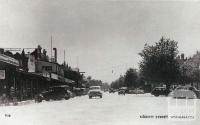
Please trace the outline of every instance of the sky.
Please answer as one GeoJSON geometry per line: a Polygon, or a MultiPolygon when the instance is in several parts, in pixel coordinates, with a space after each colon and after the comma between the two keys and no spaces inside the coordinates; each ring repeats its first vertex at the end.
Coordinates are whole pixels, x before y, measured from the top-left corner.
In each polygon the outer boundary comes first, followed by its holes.
{"type": "Polygon", "coordinates": [[[63,63],[64,59],[64,49],[66,54],[65,58],[67,63],[72,67],[79,67],[81,72],[85,72],[85,76],[92,76],[92,78],[101,80],[109,83],[117,79],[121,75],[123,75],[129,67],[139,69],[138,63],[142,60],[138,54],[138,53],[142,51],[145,43],[152,45],[159,40],[162,36],[178,41],[179,51],[181,53],[185,53],[186,56],[191,56],[196,53],[197,50],[200,50],[200,1],[196,0],[179,1],[169,0],[171,1],[163,0],[160,1],[156,0],[84,0],[14,0],[0,0],[0,47],[5,48],[28,48],[35,47],[39,44],[48,51],[47,54],[50,55],[51,40],[51,36],[53,36],[53,47],[58,48],[58,59],[59,63],[63,63]]]}

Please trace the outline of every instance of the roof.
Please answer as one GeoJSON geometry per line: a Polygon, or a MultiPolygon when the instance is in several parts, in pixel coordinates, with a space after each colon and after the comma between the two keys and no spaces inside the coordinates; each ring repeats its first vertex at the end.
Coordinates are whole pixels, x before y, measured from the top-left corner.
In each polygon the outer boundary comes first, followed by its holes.
{"type": "Polygon", "coordinates": [[[0,61],[4,62],[11,65],[18,66],[19,66],[19,61],[9,56],[2,54],[0,54],[0,61]]]}

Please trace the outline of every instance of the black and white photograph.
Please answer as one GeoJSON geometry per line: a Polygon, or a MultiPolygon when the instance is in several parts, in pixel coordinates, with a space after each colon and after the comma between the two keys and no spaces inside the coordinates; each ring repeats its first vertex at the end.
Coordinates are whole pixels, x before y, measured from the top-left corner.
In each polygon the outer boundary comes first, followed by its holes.
{"type": "Polygon", "coordinates": [[[200,125],[200,0],[0,0],[0,124],[4,125],[200,125]]]}

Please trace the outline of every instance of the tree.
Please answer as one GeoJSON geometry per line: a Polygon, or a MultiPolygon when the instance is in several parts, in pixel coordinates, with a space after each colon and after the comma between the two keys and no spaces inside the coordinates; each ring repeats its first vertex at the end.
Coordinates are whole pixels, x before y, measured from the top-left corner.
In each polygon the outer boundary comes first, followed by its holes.
{"type": "Polygon", "coordinates": [[[93,86],[101,86],[103,89],[104,85],[107,86],[107,84],[102,82],[103,81],[94,79],[90,76],[88,76],[87,79],[87,85],[88,87],[93,86]]]}
{"type": "Polygon", "coordinates": [[[128,69],[125,75],[125,79],[124,82],[127,87],[130,88],[134,87],[135,89],[137,86],[137,77],[138,79],[137,73],[135,69],[129,68],[131,69],[128,69]]]}
{"type": "MultiPolygon", "coordinates": [[[[197,84],[197,88],[199,86],[200,78],[200,70],[199,69],[195,69],[194,71],[193,69],[192,80],[192,86],[195,81],[197,84]]],[[[190,83],[191,83],[191,82],[190,81],[190,83]]]]}
{"type": "Polygon", "coordinates": [[[142,73],[138,72],[137,85],[138,88],[143,88],[144,90],[145,82],[144,78],[142,74],[142,73]]]}
{"type": "Polygon", "coordinates": [[[120,75],[120,77],[116,80],[112,82],[110,86],[112,87],[110,88],[118,89],[124,86],[125,86],[124,83],[124,76],[120,75]]]}
{"type": "Polygon", "coordinates": [[[107,83],[103,83],[101,88],[103,89],[101,90],[107,91],[110,87],[111,86],[107,83]]]}
{"type": "Polygon", "coordinates": [[[179,71],[180,69],[179,83],[183,85],[194,82],[195,81],[196,73],[197,73],[192,66],[186,63],[187,64],[183,64],[181,65],[179,71]]]}
{"type": "Polygon", "coordinates": [[[74,71],[70,69],[66,69],[65,71],[64,69],[64,74],[65,78],[67,78],[75,81],[77,86],[75,87],[77,87],[81,86],[80,81],[84,80],[83,79],[83,74],[79,73],[81,72],[74,71]]]}
{"type": "Polygon", "coordinates": [[[140,69],[146,81],[149,81],[155,83],[165,83],[168,90],[172,83],[177,81],[179,74],[179,65],[176,59],[178,52],[178,42],[174,41],[175,40],[166,39],[162,37],[154,46],[150,46],[147,44],[145,44],[144,48],[141,53],[138,54],[142,57],[142,61],[140,63],[140,69]]]}
{"type": "Polygon", "coordinates": [[[199,68],[195,68],[193,67],[189,64],[186,63],[180,66],[180,74],[179,83],[183,85],[189,84],[194,85],[192,84],[197,83],[197,84],[197,88],[199,84],[198,83],[200,83],[200,70],[199,68]]]}

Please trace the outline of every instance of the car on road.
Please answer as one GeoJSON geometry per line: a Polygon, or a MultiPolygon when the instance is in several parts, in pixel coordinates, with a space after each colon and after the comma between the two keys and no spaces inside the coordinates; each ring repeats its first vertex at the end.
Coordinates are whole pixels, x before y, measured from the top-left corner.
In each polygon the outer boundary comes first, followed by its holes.
{"type": "Polygon", "coordinates": [[[71,94],[68,89],[69,87],[66,85],[62,85],[58,86],[55,86],[51,87],[47,90],[43,91],[35,96],[35,101],[38,102],[42,102],[42,100],[48,101],[51,100],[59,100],[64,99],[68,100],[70,98],[71,94]]]}
{"type": "Polygon", "coordinates": [[[155,87],[151,92],[151,94],[157,97],[158,96],[163,95],[167,96],[170,92],[170,90],[167,90],[166,87],[155,87]]]}
{"type": "Polygon", "coordinates": [[[118,95],[125,95],[126,91],[125,93],[125,90],[119,90],[118,93],[118,95]]]}
{"type": "Polygon", "coordinates": [[[117,91],[115,89],[111,88],[109,89],[109,93],[115,93],[117,91]]]}
{"type": "Polygon", "coordinates": [[[89,88],[88,95],[90,100],[92,97],[98,97],[102,98],[103,94],[101,90],[101,87],[99,86],[92,86],[89,88]]]}
{"type": "Polygon", "coordinates": [[[134,89],[129,89],[127,93],[130,94],[135,94],[135,93],[134,89]]]}
{"type": "Polygon", "coordinates": [[[141,88],[137,88],[133,90],[129,90],[128,93],[131,94],[144,94],[144,90],[140,89],[141,88]]]}
{"type": "Polygon", "coordinates": [[[200,98],[200,90],[197,90],[195,87],[191,86],[180,86],[178,87],[168,95],[171,97],[181,99],[191,99],[200,98]]]}
{"type": "Polygon", "coordinates": [[[200,90],[199,90],[195,87],[191,86],[187,86],[190,88],[188,89],[192,91],[196,94],[197,98],[199,98],[200,100],[200,90]]]}
{"type": "Polygon", "coordinates": [[[127,87],[121,87],[120,89],[119,87],[118,94],[119,95],[125,95],[125,92],[126,94],[128,90],[127,87]]]}

